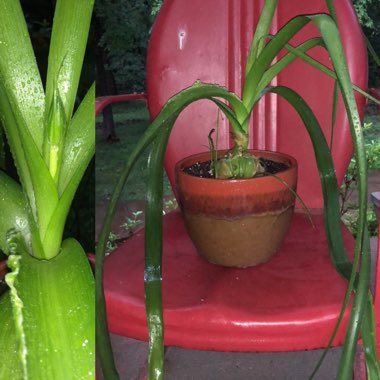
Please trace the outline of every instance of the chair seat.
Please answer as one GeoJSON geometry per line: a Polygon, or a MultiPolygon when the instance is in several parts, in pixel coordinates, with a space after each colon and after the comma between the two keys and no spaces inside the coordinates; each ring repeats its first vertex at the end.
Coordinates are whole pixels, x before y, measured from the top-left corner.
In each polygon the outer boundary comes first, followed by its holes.
{"type": "MultiPolygon", "coordinates": [[[[268,262],[259,266],[245,269],[225,268],[208,263],[198,255],[186,232],[180,213],[174,212],[164,216],[163,289],[165,332],[165,345],[197,349],[228,351],[283,351],[320,348],[326,346],[339,314],[347,283],[336,272],[332,265],[327,249],[322,214],[313,214],[315,229],[304,214],[295,212],[288,235],[280,251],[268,262]]],[[[143,274],[144,268],[144,230],[140,229],[132,238],[127,240],[105,260],[104,283],[110,332],[141,340],[148,340],[145,311],[143,274]]],[[[343,324],[336,337],[334,346],[342,343],[347,322],[347,312],[343,324]]],[[[354,240],[343,226],[346,248],[353,252],[354,240]]]]}

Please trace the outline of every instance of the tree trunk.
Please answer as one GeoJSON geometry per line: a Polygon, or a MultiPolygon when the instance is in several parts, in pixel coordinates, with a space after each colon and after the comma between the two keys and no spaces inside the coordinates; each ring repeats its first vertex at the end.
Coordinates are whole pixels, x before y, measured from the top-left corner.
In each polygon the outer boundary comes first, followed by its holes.
{"type": "MultiPolygon", "coordinates": [[[[99,42],[102,34],[102,30],[101,20],[95,16],[95,43],[96,65],[97,72],[96,73],[96,90],[97,96],[104,96],[117,94],[114,77],[112,71],[106,68],[107,62],[107,55],[103,48],[99,42]]],[[[105,133],[105,139],[111,143],[119,140],[116,134],[114,120],[113,121],[112,105],[110,105],[103,110],[103,126],[105,133]]]]}

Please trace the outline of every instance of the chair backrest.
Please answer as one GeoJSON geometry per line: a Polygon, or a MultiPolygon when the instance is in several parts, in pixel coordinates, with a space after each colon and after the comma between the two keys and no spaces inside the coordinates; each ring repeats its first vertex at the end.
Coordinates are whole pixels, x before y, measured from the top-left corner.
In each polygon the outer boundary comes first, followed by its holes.
{"type": "MultiPolygon", "coordinates": [[[[242,88],[242,76],[250,43],[264,0],[165,0],[153,29],[149,47],[147,72],[148,76],[148,103],[153,118],[169,97],[197,81],[221,84],[240,95],[242,88]]],[[[287,103],[275,95],[269,95],[264,98],[256,108],[251,121],[251,148],[284,152],[295,157],[299,163],[299,177],[298,192],[309,208],[321,208],[323,204],[319,179],[311,143],[299,117],[287,103]]],[[[165,165],[170,181],[174,185],[174,164],[187,155],[207,150],[207,134],[217,125],[218,113],[215,105],[207,101],[200,101],[187,108],[180,116],[175,126],[168,146],[165,165]]],[[[276,80],[276,84],[289,86],[302,95],[313,109],[325,132],[326,140],[330,141],[333,91],[334,80],[299,60],[290,65],[276,80]]],[[[358,86],[365,89],[367,85],[367,57],[363,36],[350,0],[340,0],[335,2],[341,34],[349,65],[352,81],[358,86]]],[[[342,180],[352,154],[352,147],[348,123],[343,105],[340,99],[334,131],[333,153],[338,181],[342,180]]],[[[299,14],[327,12],[325,0],[302,1],[281,0],[275,16],[272,34],[290,19],[299,14]]],[[[226,148],[231,146],[228,122],[220,116],[219,125],[219,148],[226,148]]],[[[317,28],[310,24],[290,42],[295,45],[318,34],[317,28]]],[[[318,46],[309,54],[331,68],[326,52],[318,46]]],[[[365,99],[357,97],[359,109],[363,115],[365,99]]]]}

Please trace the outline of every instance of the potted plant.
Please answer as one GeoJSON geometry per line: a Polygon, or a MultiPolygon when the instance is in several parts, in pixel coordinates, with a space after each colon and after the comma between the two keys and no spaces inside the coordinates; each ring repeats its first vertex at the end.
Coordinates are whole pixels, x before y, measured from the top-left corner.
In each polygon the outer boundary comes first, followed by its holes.
{"type": "Polygon", "coordinates": [[[199,254],[211,262],[219,265],[235,267],[246,267],[260,264],[269,260],[278,249],[286,235],[293,214],[297,176],[297,163],[294,158],[283,154],[265,151],[250,151],[237,145],[235,139],[235,147],[232,151],[222,152],[221,156],[212,163],[209,153],[197,154],[181,160],[176,166],[176,186],[178,200],[188,232],[199,254]],[[235,167],[237,171],[244,170],[240,173],[233,173],[235,167]],[[207,170],[198,170],[202,165],[207,170]],[[220,180],[220,176],[226,177],[220,180]]]}
{"type": "MultiPolygon", "coordinates": [[[[360,120],[353,94],[355,87],[351,83],[336,21],[335,9],[332,1],[325,0],[331,14],[300,15],[290,20],[273,37],[268,35],[277,4],[277,0],[266,0],[253,39],[246,65],[244,89],[241,98],[221,86],[197,82],[172,97],[163,107],[131,154],[120,176],[110,203],[98,244],[96,260],[97,288],[97,338],[99,342],[99,353],[106,377],[112,378],[117,376],[113,363],[106,324],[106,316],[102,285],[104,253],[112,219],[120,193],[135,161],[147,146],[154,142],[148,166],[149,174],[145,221],[145,288],[147,316],[149,331],[149,379],[159,379],[163,378],[163,322],[161,285],[162,235],[162,180],[165,149],[172,128],[180,112],[193,102],[202,99],[210,99],[228,119],[232,128],[235,145],[230,155],[215,156],[211,148],[213,170],[218,172],[227,167],[228,177],[236,177],[231,167],[235,166],[246,177],[245,167],[250,169],[249,177],[261,169],[257,158],[247,151],[247,126],[252,110],[262,96],[268,93],[274,93],[284,98],[299,114],[312,140],[325,200],[325,225],[330,232],[327,236],[333,263],[340,274],[347,278],[348,286],[342,309],[342,316],[353,291],[355,291],[354,303],[338,375],[340,379],[349,378],[360,330],[366,354],[367,368],[370,378],[379,378],[380,374],[372,325],[374,318],[368,279],[370,263],[366,225],[366,179],[365,156],[360,120]],[[343,247],[333,244],[341,238],[338,195],[338,187],[330,150],[316,118],[307,103],[290,88],[278,86],[270,87],[270,81],[298,57],[336,79],[343,98],[348,117],[360,175],[360,211],[358,236],[353,263],[349,260],[343,247]],[[311,39],[295,48],[288,45],[289,40],[309,23],[314,23],[321,33],[321,37],[311,39]],[[304,53],[318,45],[326,49],[335,70],[326,69],[304,53]],[[273,65],[273,60],[283,48],[290,52],[273,65]]],[[[286,189],[288,194],[295,185],[292,181],[287,185],[283,181],[271,178],[286,189]]],[[[225,180],[216,180],[221,187],[225,180]]],[[[180,203],[187,207],[180,194],[180,203]]],[[[177,181],[181,187],[181,173],[177,181]]],[[[200,159],[191,159],[190,165],[200,159]]],[[[179,168],[186,165],[180,163],[179,168]]]]}
{"type": "Polygon", "coordinates": [[[94,280],[88,260],[80,244],[74,239],[61,240],[70,205],[82,176],[94,153],[94,85],[90,88],[81,103],[73,113],[90,24],[93,5],[93,1],[57,0],[51,38],[46,85],[44,90],[20,3],[13,0],[6,0],[2,5],[0,20],[0,117],[18,174],[18,179],[13,179],[1,169],[0,174],[0,249],[6,253],[8,269],[5,280],[9,288],[0,298],[0,345],[2,349],[0,379],[74,379],[95,378],[94,327],[94,280]]]}

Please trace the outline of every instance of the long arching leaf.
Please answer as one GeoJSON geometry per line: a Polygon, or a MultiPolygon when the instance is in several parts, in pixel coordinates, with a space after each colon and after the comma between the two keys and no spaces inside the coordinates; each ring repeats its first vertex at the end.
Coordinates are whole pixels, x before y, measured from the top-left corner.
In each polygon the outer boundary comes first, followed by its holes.
{"type": "MultiPolygon", "coordinates": [[[[203,99],[222,98],[229,102],[234,108],[242,113],[245,109],[239,98],[234,94],[229,92],[224,87],[197,82],[190,87],[173,96],[165,105],[159,114],[148,128],[131,153],[119,177],[106,212],[104,222],[99,237],[98,244],[96,250],[96,311],[97,317],[96,324],[98,353],[105,376],[112,378],[117,378],[117,373],[112,356],[112,349],[107,328],[107,319],[103,285],[102,281],[103,275],[103,265],[105,254],[106,243],[109,235],[112,221],[122,190],[129,175],[137,159],[148,145],[152,143],[161,134],[168,135],[179,112],[192,102],[203,99]]],[[[162,217],[162,209],[161,211],[158,203],[147,207],[152,207],[151,212],[156,213],[157,217],[162,217]]],[[[153,365],[149,372],[162,375],[162,367],[155,369],[153,365]]],[[[161,283],[156,281],[153,286],[156,287],[155,292],[161,292],[157,287],[161,287],[161,283]]],[[[163,363],[163,360],[156,359],[153,363],[163,363]]],[[[161,137],[159,141],[165,141],[165,137],[161,137]]],[[[155,336],[156,339],[163,339],[159,336],[155,336]]],[[[156,358],[156,353],[150,356],[156,358]]],[[[160,271],[155,267],[154,271],[160,271]]],[[[161,162],[156,159],[156,163],[161,162]]],[[[163,327],[159,330],[163,332],[163,327]]]]}
{"type": "MultiPolygon", "coordinates": [[[[296,56],[309,64],[325,74],[336,80],[337,78],[336,73],[316,60],[300,51],[288,44],[287,43],[284,47],[284,48],[296,56]]],[[[377,99],[372,96],[360,88],[353,84],[353,89],[358,93],[375,103],[380,105],[380,100],[377,99]]]]}
{"type": "Polygon", "coordinates": [[[363,245],[356,246],[354,260],[351,271],[350,269],[351,265],[346,257],[344,245],[341,237],[340,226],[340,219],[338,193],[338,189],[331,155],[327,143],[315,117],[310,109],[300,96],[290,89],[283,87],[275,87],[267,90],[267,92],[273,92],[278,94],[285,98],[294,108],[298,112],[310,135],[313,145],[321,180],[324,198],[325,208],[325,219],[326,233],[333,262],[339,272],[349,280],[349,283],[338,324],[341,319],[344,310],[348,303],[350,295],[354,288],[354,284],[356,279],[356,268],[361,254],[362,259],[361,261],[359,279],[356,285],[356,295],[350,317],[350,321],[346,336],[341,362],[337,379],[347,379],[352,368],[353,359],[356,349],[356,344],[367,301],[370,269],[370,257],[368,237],[365,232],[363,240],[363,245]]]}

